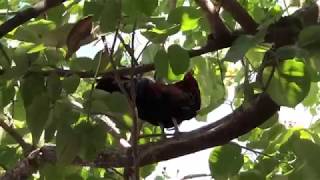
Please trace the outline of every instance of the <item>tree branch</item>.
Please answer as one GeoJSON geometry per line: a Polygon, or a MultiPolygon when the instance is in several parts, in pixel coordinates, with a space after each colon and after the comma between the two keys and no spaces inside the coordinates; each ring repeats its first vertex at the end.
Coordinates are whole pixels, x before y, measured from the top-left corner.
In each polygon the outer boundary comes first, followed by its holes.
{"type": "MultiPolygon", "coordinates": [[[[1,127],[16,141],[22,148],[25,153],[26,153],[30,152],[33,148],[33,146],[24,141],[24,140],[18,132],[7,124],[8,123],[5,123],[4,117],[1,117],[0,122],[0,127],[1,127]]],[[[3,116],[2,114],[1,116],[3,116]]]]}
{"type": "Polygon", "coordinates": [[[11,31],[15,28],[23,24],[29,20],[36,17],[45,12],[49,9],[59,5],[63,3],[66,0],[44,0],[37,3],[37,4],[30,8],[28,8],[20,12],[19,12],[12,18],[0,25],[0,38],[1,38],[5,35],[11,31]]]}
{"type": "MultiPolygon", "coordinates": [[[[248,108],[240,107],[238,108],[232,113],[219,120],[220,123],[212,123],[216,125],[214,126],[210,124],[202,128],[187,132],[169,139],[165,139],[157,142],[140,145],[138,147],[139,157],[138,162],[139,166],[143,166],[149,164],[165,160],[196,152],[208,148],[225,144],[231,140],[244,134],[263,123],[279,110],[279,106],[273,102],[269,96],[265,94],[261,94],[254,100],[248,108]]],[[[15,179],[17,174],[16,172],[20,172],[20,177],[27,177],[28,173],[30,175],[43,163],[56,163],[56,151],[55,146],[45,146],[33,152],[26,158],[18,163],[18,164],[14,169],[7,171],[3,178],[8,177],[7,179],[15,179]]],[[[99,155],[94,162],[89,162],[76,158],[73,163],[82,166],[86,166],[107,168],[114,167],[125,167],[133,165],[132,156],[131,157],[132,148],[126,148],[128,149],[109,150],[109,149],[99,155]]]]}
{"type": "Polygon", "coordinates": [[[232,15],[235,20],[239,23],[246,33],[252,34],[256,33],[258,26],[258,25],[243,7],[235,0],[221,0],[222,4],[222,7],[232,15]]]}
{"type": "MultiPolygon", "coordinates": [[[[252,101],[251,106],[239,107],[232,113],[226,116],[218,121],[198,129],[167,139],[156,142],[140,145],[138,146],[139,160],[138,165],[141,166],[165,160],[196,152],[208,148],[225,144],[231,140],[240,136],[248,132],[263,123],[281,108],[272,101],[268,95],[262,94],[252,101]]],[[[56,153],[55,146],[45,146],[33,152],[23,160],[18,163],[16,167],[6,172],[2,179],[16,179],[30,176],[33,172],[39,168],[42,163],[52,163],[56,162],[56,153]],[[15,174],[14,172],[20,172],[20,174],[15,174]]],[[[106,150],[98,155],[97,159],[92,162],[87,162],[76,158],[73,163],[77,165],[108,168],[113,167],[123,167],[132,166],[133,161],[131,156],[132,152],[131,148],[106,150]]],[[[230,46],[232,41],[221,44],[209,41],[207,45],[202,48],[195,50],[189,50],[190,57],[196,56],[230,46]]],[[[134,73],[140,73],[153,70],[155,65],[150,64],[134,68],[134,73]]],[[[125,68],[116,71],[122,74],[127,74],[131,73],[131,68],[125,68]]],[[[58,70],[58,75],[68,75],[76,72],[70,71],[58,70]]],[[[92,73],[84,72],[79,72],[82,77],[93,77],[92,73]]],[[[317,13],[313,13],[317,18],[312,17],[307,19],[314,19],[316,24],[319,12],[317,6],[317,13]]],[[[304,18],[308,17],[303,8],[299,13],[304,18]]],[[[113,75],[115,71],[111,71],[100,75],[113,75]]],[[[39,73],[46,75],[53,71],[48,71],[39,73]]],[[[253,26],[250,25],[247,31],[250,32],[253,26]]]]}

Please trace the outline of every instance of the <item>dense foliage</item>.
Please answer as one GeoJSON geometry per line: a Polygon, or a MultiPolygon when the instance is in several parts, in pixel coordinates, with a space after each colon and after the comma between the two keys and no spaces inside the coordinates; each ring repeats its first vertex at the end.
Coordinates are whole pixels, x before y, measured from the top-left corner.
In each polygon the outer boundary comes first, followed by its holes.
{"type": "MultiPolygon", "coordinates": [[[[267,93],[275,103],[281,106],[294,108],[302,105],[315,117],[313,122],[306,119],[294,119],[304,121],[305,127],[297,127],[291,119],[279,123],[277,113],[264,123],[231,142],[221,146],[214,147],[208,160],[212,177],[216,179],[239,179],[243,180],[274,179],[320,179],[320,162],[317,158],[320,153],[320,124],[318,120],[320,67],[319,61],[320,27],[316,22],[307,22],[306,17],[293,14],[292,9],[305,8],[314,5],[312,1],[240,0],[235,2],[240,4],[259,26],[256,32],[248,32],[232,13],[223,8],[219,11],[222,21],[232,33],[232,45],[215,48],[210,51],[195,51],[210,44],[211,35],[218,32],[216,24],[208,22],[208,13],[200,4],[202,0],[91,0],[79,1],[75,0],[61,1],[56,0],[39,2],[34,0],[0,0],[0,34],[3,34],[0,40],[0,107],[0,174],[9,176],[9,172],[22,177],[25,172],[9,170],[17,169],[25,158],[33,158],[32,154],[40,147],[55,147],[56,158],[43,158],[27,165],[33,168],[25,170],[32,173],[31,179],[119,179],[139,176],[144,179],[154,171],[156,163],[139,167],[135,162],[139,157],[138,146],[157,142],[162,143],[159,127],[138,120],[134,103],[127,93],[109,93],[94,88],[98,78],[105,76],[114,76],[125,75],[129,78],[139,78],[143,75],[168,83],[172,83],[183,79],[185,73],[192,69],[201,91],[201,108],[196,119],[205,122],[208,114],[224,103],[229,103],[231,108],[246,107],[261,93],[267,93]],[[100,165],[102,152],[121,151],[132,146],[132,167],[100,165]],[[8,32],[3,25],[16,16],[21,25],[8,32]],[[93,46],[84,50],[88,52],[87,57],[79,57],[76,52],[89,42],[93,46]],[[36,18],[33,12],[20,14],[32,7],[44,10],[36,18]],[[225,102],[229,89],[235,89],[235,96],[232,102],[225,102]],[[91,59],[91,54],[95,49],[99,51],[91,59]],[[143,39],[139,44],[137,39],[143,39]],[[42,159],[51,159],[43,162],[42,159]]],[[[223,6],[223,0],[214,2],[215,6],[223,6]]],[[[212,142],[212,147],[221,144],[212,142]]],[[[159,174],[158,179],[166,179],[159,174]]]]}

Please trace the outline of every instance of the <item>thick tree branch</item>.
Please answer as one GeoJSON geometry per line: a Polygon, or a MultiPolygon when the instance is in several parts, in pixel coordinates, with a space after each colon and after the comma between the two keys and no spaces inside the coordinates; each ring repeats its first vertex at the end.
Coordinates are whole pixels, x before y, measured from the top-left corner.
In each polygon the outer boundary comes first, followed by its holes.
{"type": "Polygon", "coordinates": [[[222,7],[232,15],[235,20],[239,23],[246,33],[253,34],[257,31],[258,25],[243,7],[235,0],[221,0],[222,4],[222,7]]]}
{"type": "Polygon", "coordinates": [[[228,38],[226,37],[231,37],[231,33],[230,32],[225,25],[221,19],[219,15],[220,6],[214,6],[214,5],[211,0],[196,0],[196,3],[199,5],[206,15],[207,19],[211,29],[211,33],[213,34],[213,38],[219,39],[217,38],[222,37],[228,38]]]}
{"type": "Polygon", "coordinates": [[[15,28],[23,24],[29,20],[36,17],[45,12],[49,9],[59,5],[63,3],[66,0],[44,0],[37,3],[37,4],[30,8],[28,8],[20,12],[19,12],[12,18],[0,25],[0,38],[1,38],[5,35],[11,31],[15,28]]]}
{"type": "MultiPolygon", "coordinates": [[[[273,102],[269,96],[265,94],[261,94],[252,102],[250,106],[246,108],[242,107],[237,108],[234,112],[217,121],[220,123],[214,123],[193,131],[184,133],[178,136],[160,141],[146,144],[138,146],[139,157],[139,166],[141,166],[169,159],[196,152],[208,148],[225,144],[231,140],[240,136],[248,132],[254,128],[260,125],[270,118],[275,113],[279,110],[279,106],[273,102]]],[[[55,146],[44,146],[38,150],[34,151],[17,165],[14,169],[7,171],[3,179],[15,179],[19,177],[27,177],[33,173],[43,163],[56,163],[56,151],[55,146]]],[[[82,166],[101,167],[105,168],[116,167],[123,167],[132,166],[133,164],[131,153],[132,149],[128,148],[127,150],[107,150],[99,155],[97,159],[93,162],[87,162],[76,158],[73,163],[82,166]]]]}

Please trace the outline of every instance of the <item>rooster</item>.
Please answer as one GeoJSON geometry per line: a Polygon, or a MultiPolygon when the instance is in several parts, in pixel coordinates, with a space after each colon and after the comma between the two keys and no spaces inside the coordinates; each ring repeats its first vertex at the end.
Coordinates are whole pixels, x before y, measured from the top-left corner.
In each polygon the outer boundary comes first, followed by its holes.
{"type": "MultiPolygon", "coordinates": [[[[196,116],[197,112],[200,108],[201,102],[200,93],[197,81],[196,81],[191,72],[188,72],[184,77],[184,79],[173,84],[166,84],[159,82],[155,82],[149,79],[145,78],[140,79],[136,80],[136,104],[139,118],[152,124],[164,128],[170,128],[174,127],[177,132],[178,130],[178,125],[184,121],[184,120],[188,120],[196,116]]],[[[101,89],[110,92],[120,92],[120,89],[116,82],[114,78],[109,76],[98,80],[97,89],[101,89]]],[[[129,94],[130,90],[130,84],[127,78],[123,77],[120,79],[124,80],[124,88],[129,94]]]]}

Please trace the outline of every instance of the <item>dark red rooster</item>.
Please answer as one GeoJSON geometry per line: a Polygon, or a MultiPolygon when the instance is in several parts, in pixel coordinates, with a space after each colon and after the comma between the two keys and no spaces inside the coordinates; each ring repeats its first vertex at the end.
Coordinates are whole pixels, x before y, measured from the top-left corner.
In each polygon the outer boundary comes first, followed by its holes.
{"type": "MultiPolygon", "coordinates": [[[[159,126],[166,128],[177,127],[176,125],[180,124],[183,120],[188,120],[196,116],[197,112],[200,108],[201,101],[199,88],[197,82],[190,72],[185,75],[183,80],[175,83],[167,85],[159,82],[155,82],[149,79],[145,78],[136,81],[136,104],[139,118],[150,123],[154,125],[159,126]]],[[[106,77],[99,80],[96,88],[104,90],[109,92],[120,91],[120,89],[117,84],[113,77],[106,77]]],[[[128,82],[123,84],[125,88],[129,93],[129,84],[128,82]]],[[[122,79],[127,80],[127,77],[122,79]]]]}

